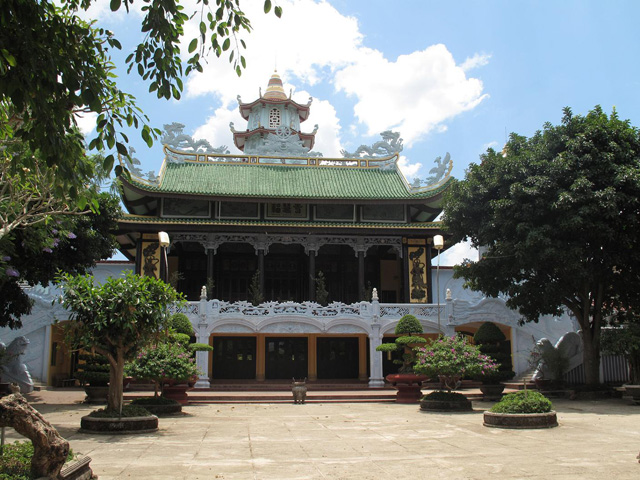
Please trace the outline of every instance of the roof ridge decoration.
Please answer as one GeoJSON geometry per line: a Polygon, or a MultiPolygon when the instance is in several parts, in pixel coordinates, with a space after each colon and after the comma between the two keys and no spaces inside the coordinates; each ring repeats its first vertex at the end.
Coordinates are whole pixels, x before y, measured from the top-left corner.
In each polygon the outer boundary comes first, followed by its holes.
{"type": "Polygon", "coordinates": [[[185,125],[177,122],[163,125],[164,133],[161,139],[162,144],[171,146],[176,150],[199,153],[228,154],[230,153],[226,145],[215,148],[205,139],[199,139],[197,140],[193,137],[183,133],[185,125]]]}
{"type": "Polygon", "coordinates": [[[435,165],[429,172],[432,175],[422,180],[416,177],[411,185],[407,184],[408,189],[411,194],[423,192],[437,188],[446,182],[450,178],[453,167],[453,162],[448,151],[445,155],[444,161],[439,155],[434,161],[435,165]]]}
{"type": "Polygon", "coordinates": [[[403,149],[403,139],[399,137],[401,133],[388,130],[380,133],[382,140],[375,142],[371,146],[361,145],[352,153],[350,153],[343,149],[340,153],[346,158],[376,158],[400,153],[403,149]]]}

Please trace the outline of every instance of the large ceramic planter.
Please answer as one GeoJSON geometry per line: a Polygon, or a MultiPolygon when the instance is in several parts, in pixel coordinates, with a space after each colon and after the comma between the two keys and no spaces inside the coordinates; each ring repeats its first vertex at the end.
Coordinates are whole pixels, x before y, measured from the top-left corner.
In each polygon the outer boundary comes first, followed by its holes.
{"type": "Polygon", "coordinates": [[[109,386],[96,386],[86,385],[84,388],[86,395],[85,402],[92,404],[98,404],[107,403],[107,399],[109,391],[109,386]]]}
{"type": "Polygon", "coordinates": [[[502,394],[504,390],[505,386],[502,384],[484,384],[480,386],[480,390],[483,395],[483,400],[488,401],[498,401],[502,398],[502,394]]]}
{"type": "Polygon", "coordinates": [[[139,417],[122,417],[104,418],[88,416],[81,417],[81,425],[80,432],[84,433],[117,434],[144,433],[155,432],[158,428],[158,417],[154,415],[139,417]]]}
{"type": "Polygon", "coordinates": [[[628,384],[630,385],[624,385],[625,390],[626,394],[632,397],[632,401],[637,405],[640,405],[640,385],[632,385],[628,384]]]}
{"type": "Polygon", "coordinates": [[[449,398],[445,398],[444,392],[439,392],[444,395],[438,395],[438,398],[432,398],[428,395],[420,400],[420,410],[425,411],[441,411],[456,412],[473,411],[472,402],[463,395],[461,394],[454,394],[449,396],[449,398]]]}
{"type": "Polygon", "coordinates": [[[428,380],[429,377],[424,375],[412,374],[409,373],[405,374],[398,373],[385,376],[386,380],[392,384],[397,390],[396,403],[405,403],[410,404],[419,402],[422,395],[422,382],[428,380]]]}
{"type": "Polygon", "coordinates": [[[167,385],[163,385],[162,395],[167,398],[175,400],[182,405],[188,405],[188,396],[187,391],[193,387],[188,384],[183,382],[183,384],[167,385]]]}
{"type": "Polygon", "coordinates": [[[494,413],[488,411],[484,413],[484,420],[483,425],[488,427],[514,429],[536,429],[558,427],[556,411],[544,413],[520,414],[494,413]]]}

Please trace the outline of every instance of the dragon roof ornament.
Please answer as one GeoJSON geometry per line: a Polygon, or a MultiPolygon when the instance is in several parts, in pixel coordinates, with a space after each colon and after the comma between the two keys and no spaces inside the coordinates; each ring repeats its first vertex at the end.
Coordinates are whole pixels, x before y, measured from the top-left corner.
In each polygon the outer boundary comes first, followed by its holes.
{"type": "MultiPolygon", "coordinates": [[[[215,148],[205,139],[196,139],[189,135],[182,133],[185,125],[177,122],[163,125],[164,129],[164,133],[161,139],[162,143],[171,147],[176,150],[193,153],[212,154],[230,154],[227,146],[222,146],[215,148]]],[[[169,161],[180,161],[180,157],[174,156],[169,161]]]]}
{"type": "Polygon", "coordinates": [[[411,193],[432,188],[441,184],[450,177],[452,171],[453,165],[449,152],[447,152],[445,156],[444,160],[439,156],[434,161],[435,165],[436,166],[429,170],[430,176],[424,179],[416,178],[409,187],[411,193]]]}
{"type": "Polygon", "coordinates": [[[375,142],[371,146],[363,145],[359,146],[353,153],[351,153],[343,149],[341,152],[342,156],[346,158],[372,158],[386,157],[400,153],[403,149],[403,139],[399,137],[401,133],[388,130],[380,133],[382,140],[375,142]]]}

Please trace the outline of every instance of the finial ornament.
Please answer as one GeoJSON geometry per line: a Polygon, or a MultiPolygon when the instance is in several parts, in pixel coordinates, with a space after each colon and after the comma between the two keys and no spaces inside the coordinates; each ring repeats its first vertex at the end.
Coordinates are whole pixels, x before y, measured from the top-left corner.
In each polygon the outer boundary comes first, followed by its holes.
{"type": "Polygon", "coordinates": [[[452,298],[452,296],[451,289],[447,288],[449,289],[446,289],[446,300],[451,300],[452,298]]]}
{"type": "Polygon", "coordinates": [[[200,295],[201,299],[206,299],[207,297],[207,289],[205,285],[204,284],[201,288],[201,292],[200,295]]]}
{"type": "Polygon", "coordinates": [[[373,288],[372,293],[372,301],[378,301],[378,295],[377,288],[373,288]]]}

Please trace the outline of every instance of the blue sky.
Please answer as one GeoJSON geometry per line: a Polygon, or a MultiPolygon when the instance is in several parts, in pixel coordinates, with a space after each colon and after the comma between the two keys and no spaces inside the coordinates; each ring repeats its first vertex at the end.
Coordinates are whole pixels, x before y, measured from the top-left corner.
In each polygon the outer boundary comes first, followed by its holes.
{"type": "MultiPolygon", "coordinates": [[[[546,122],[559,123],[563,107],[568,106],[581,115],[599,103],[608,113],[615,107],[620,116],[640,126],[640,31],[636,25],[640,14],[640,3],[634,0],[588,1],[569,0],[553,1],[410,0],[393,2],[376,0],[281,0],[274,3],[283,7],[282,19],[261,13],[263,0],[241,2],[255,29],[246,37],[248,68],[239,79],[226,60],[210,57],[203,74],[188,78],[181,101],[156,100],[137,75],[127,75],[122,61],[140,39],[138,12],[111,14],[104,0],[89,12],[123,42],[123,53],[113,58],[120,66],[120,87],[135,95],[154,126],[175,122],[185,123],[185,133],[209,140],[213,146],[226,145],[234,152],[229,122],[242,129],[246,125],[238,113],[236,95],[248,102],[258,98],[258,88],[266,89],[267,82],[276,65],[287,92],[293,87],[293,98],[303,104],[312,95],[311,115],[301,130],[310,131],[319,124],[315,149],[330,157],[379,140],[379,132],[389,129],[399,131],[405,142],[401,167],[408,177],[426,177],[435,158],[449,152],[454,163],[453,176],[463,178],[466,167],[489,147],[501,148],[509,131],[530,136],[546,122]]],[[[144,171],[159,169],[163,156],[159,144],[150,149],[134,135],[129,135],[144,171]]],[[[462,247],[452,250],[445,262],[454,263],[466,250],[462,247]]],[[[187,43],[195,34],[195,24],[187,27],[187,43]]]]}

